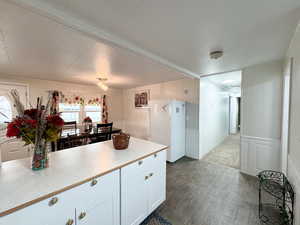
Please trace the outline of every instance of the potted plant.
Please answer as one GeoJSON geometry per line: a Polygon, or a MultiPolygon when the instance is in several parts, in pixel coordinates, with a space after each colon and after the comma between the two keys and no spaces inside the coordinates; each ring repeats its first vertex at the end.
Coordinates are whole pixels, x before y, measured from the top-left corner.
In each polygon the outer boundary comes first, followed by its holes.
{"type": "Polygon", "coordinates": [[[20,100],[19,96],[16,90],[12,90],[11,95],[14,102],[14,105],[17,111],[17,116],[8,124],[6,133],[7,137],[14,137],[22,139],[26,145],[32,144],[34,148],[32,163],[32,170],[38,170],[49,167],[49,163],[47,145],[50,142],[56,141],[59,137],[62,128],[64,124],[63,120],[59,114],[54,114],[50,115],[49,112],[51,96],[49,96],[47,103],[44,107],[42,104],[42,98],[37,98],[37,103],[36,108],[27,109],[25,110],[23,105],[20,100]]]}
{"type": "Polygon", "coordinates": [[[83,121],[84,127],[84,131],[86,132],[90,132],[92,130],[93,122],[92,124],[92,119],[88,116],[86,117],[85,117],[83,121]]]}

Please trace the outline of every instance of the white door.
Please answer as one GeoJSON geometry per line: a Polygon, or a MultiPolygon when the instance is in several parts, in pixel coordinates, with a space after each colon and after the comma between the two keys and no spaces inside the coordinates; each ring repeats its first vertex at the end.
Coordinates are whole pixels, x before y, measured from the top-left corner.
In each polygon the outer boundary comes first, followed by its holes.
{"type": "Polygon", "coordinates": [[[12,138],[6,138],[6,122],[10,122],[12,118],[16,117],[16,111],[14,107],[9,93],[12,89],[16,89],[19,94],[21,102],[27,107],[28,101],[27,86],[19,84],[12,84],[0,83],[0,111],[6,116],[0,115],[0,149],[1,161],[5,161],[17,159],[24,158],[29,156],[28,146],[24,147],[24,143],[20,139],[12,138]]]}
{"type": "Polygon", "coordinates": [[[149,169],[151,164],[150,159],[151,158],[147,158],[131,164],[121,169],[121,225],[138,225],[147,217],[148,213],[148,193],[147,182],[149,174],[149,169]]]}
{"type": "Polygon", "coordinates": [[[230,109],[229,124],[230,134],[236,134],[238,131],[238,111],[239,113],[238,99],[239,98],[235,97],[230,96],[230,109]]]}
{"type": "Polygon", "coordinates": [[[165,201],[166,197],[166,151],[162,151],[157,154],[149,157],[152,158],[150,172],[148,181],[149,183],[149,188],[148,186],[149,193],[149,197],[148,204],[149,214],[153,212],[159,205],[165,201]]]}
{"type": "Polygon", "coordinates": [[[183,102],[177,101],[173,101],[171,105],[171,142],[170,151],[169,149],[167,160],[171,162],[174,162],[179,159],[185,155],[185,131],[186,127],[185,122],[186,124],[185,117],[185,103],[183,102]]]}

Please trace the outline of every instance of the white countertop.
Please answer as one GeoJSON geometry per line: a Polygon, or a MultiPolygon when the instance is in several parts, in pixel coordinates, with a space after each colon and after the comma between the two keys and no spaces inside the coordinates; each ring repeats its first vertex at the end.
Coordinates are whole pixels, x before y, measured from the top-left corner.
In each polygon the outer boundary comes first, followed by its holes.
{"type": "Polygon", "coordinates": [[[112,171],[123,167],[128,164],[136,161],[167,148],[166,146],[143,140],[135,138],[131,138],[128,150],[115,150],[111,141],[104,142],[87,145],[56,152],[50,154],[50,167],[40,171],[31,171],[31,158],[4,162],[0,168],[0,216],[3,216],[27,205],[31,202],[44,199],[77,185],[112,171]]]}

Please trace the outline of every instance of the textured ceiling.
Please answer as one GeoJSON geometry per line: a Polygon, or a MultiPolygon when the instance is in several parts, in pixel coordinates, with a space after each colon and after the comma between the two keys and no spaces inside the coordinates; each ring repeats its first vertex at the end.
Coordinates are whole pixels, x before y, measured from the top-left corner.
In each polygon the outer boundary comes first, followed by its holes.
{"type": "Polygon", "coordinates": [[[39,4],[39,8],[43,8],[51,14],[55,9],[65,18],[71,17],[77,21],[84,21],[88,24],[112,34],[162,58],[182,69],[198,75],[216,73],[235,70],[266,61],[278,59],[284,56],[300,16],[300,0],[253,0],[249,1],[233,0],[228,1],[212,0],[123,0],[90,0],[86,1],[78,0],[21,0],[21,2],[30,2],[35,5],[39,4]],[[209,52],[218,49],[223,49],[225,53],[223,58],[217,61],[208,59],[209,52]]]}
{"type": "Polygon", "coordinates": [[[107,84],[111,87],[118,88],[129,88],[149,84],[179,79],[186,77],[181,73],[177,72],[154,61],[136,54],[130,51],[106,44],[95,40],[45,17],[11,3],[0,1],[0,74],[7,75],[15,75],[25,77],[92,84],[97,82],[96,78],[100,76],[108,78],[107,84]]]}

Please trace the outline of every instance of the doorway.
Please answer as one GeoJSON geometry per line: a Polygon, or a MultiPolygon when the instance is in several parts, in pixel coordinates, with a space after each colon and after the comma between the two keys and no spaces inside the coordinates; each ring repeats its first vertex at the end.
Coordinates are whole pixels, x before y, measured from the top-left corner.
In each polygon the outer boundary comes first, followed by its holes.
{"type": "Polygon", "coordinates": [[[0,82],[0,110],[3,114],[0,115],[0,163],[6,161],[24,158],[30,155],[28,146],[24,146],[23,142],[16,138],[6,138],[6,131],[7,123],[11,121],[15,117],[17,112],[13,106],[12,100],[10,94],[10,90],[14,89],[18,91],[21,102],[27,107],[28,101],[28,86],[24,84],[10,83],[4,83],[0,82]]]}
{"type": "Polygon", "coordinates": [[[203,161],[237,169],[240,169],[240,140],[241,118],[241,85],[242,75],[240,70],[233,72],[207,76],[200,79],[200,153],[201,153],[200,157],[203,161]]]}

